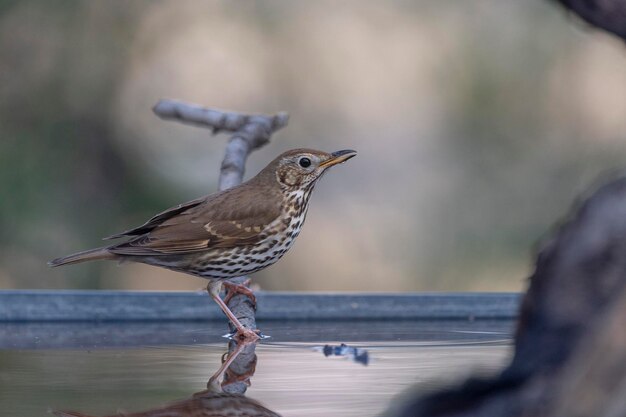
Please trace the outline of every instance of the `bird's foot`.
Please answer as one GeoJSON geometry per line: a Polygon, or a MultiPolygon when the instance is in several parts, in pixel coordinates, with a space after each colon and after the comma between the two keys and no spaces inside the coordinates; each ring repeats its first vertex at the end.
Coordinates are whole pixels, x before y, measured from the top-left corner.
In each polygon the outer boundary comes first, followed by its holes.
{"type": "Polygon", "coordinates": [[[254,366],[253,368],[248,370],[241,374],[237,374],[234,372],[230,371],[230,369],[226,370],[223,381],[223,385],[227,385],[241,382],[248,386],[251,386],[251,382],[250,379],[254,376],[255,370],[254,366]]]}
{"type": "Polygon", "coordinates": [[[221,284],[226,288],[227,292],[225,297],[223,301],[227,305],[234,295],[241,294],[246,295],[250,300],[254,309],[256,310],[256,298],[253,292],[246,286],[250,283],[250,279],[248,279],[242,284],[236,284],[226,281],[221,284]]]}

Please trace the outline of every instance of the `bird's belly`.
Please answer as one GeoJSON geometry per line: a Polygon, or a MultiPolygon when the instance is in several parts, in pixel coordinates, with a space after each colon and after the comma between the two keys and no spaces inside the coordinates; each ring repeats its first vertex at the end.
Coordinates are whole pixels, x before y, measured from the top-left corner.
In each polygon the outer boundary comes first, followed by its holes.
{"type": "Polygon", "coordinates": [[[297,227],[286,227],[284,231],[273,235],[259,244],[227,249],[220,251],[212,250],[199,254],[189,256],[187,265],[178,269],[182,272],[186,272],[198,276],[210,279],[227,279],[249,274],[259,271],[277,262],[292,246],[300,231],[301,221],[297,227]]]}

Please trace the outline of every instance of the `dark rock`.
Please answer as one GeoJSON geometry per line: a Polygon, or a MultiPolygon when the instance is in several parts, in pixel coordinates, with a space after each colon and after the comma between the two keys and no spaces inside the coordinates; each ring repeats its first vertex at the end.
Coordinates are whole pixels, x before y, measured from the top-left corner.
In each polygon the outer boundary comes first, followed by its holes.
{"type": "Polygon", "coordinates": [[[461,385],[420,398],[407,405],[398,415],[403,417],[502,416],[586,416],[593,417],[626,415],[626,293],[626,178],[622,178],[601,188],[574,211],[574,215],[557,230],[553,237],[544,243],[537,257],[536,268],[521,307],[520,318],[515,340],[515,354],[509,366],[494,379],[471,379],[461,385]]]}

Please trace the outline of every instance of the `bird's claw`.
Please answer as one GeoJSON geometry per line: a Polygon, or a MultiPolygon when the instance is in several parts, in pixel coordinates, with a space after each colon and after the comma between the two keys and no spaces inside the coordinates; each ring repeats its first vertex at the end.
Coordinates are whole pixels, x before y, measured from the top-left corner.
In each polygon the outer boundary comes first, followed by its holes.
{"type": "Polygon", "coordinates": [[[233,297],[238,294],[246,295],[249,299],[254,309],[256,310],[256,298],[253,292],[247,286],[251,280],[247,279],[243,284],[236,284],[226,281],[222,285],[226,288],[227,292],[223,300],[225,304],[228,304],[233,297]]]}

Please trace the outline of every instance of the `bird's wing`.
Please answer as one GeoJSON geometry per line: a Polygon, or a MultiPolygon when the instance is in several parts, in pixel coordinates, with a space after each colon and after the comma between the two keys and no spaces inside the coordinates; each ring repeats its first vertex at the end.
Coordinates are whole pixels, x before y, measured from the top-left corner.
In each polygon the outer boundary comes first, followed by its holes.
{"type": "Polygon", "coordinates": [[[146,234],[165,221],[175,216],[201,204],[208,198],[206,197],[202,197],[179,205],[168,209],[154,216],[141,226],[104,238],[103,240],[108,240],[131,236],[138,236],[146,234]]]}
{"type": "Polygon", "coordinates": [[[255,193],[256,199],[244,190],[236,188],[210,196],[203,202],[168,217],[159,223],[152,226],[150,231],[127,242],[108,248],[111,252],[122,255],[150,256],[155,255],[168,255],[202,251],[208,248],[226,248],[257,243],[266,237],[263,233],[281,214],[281,198],[269,188],[264,196],[255,193]]]}

